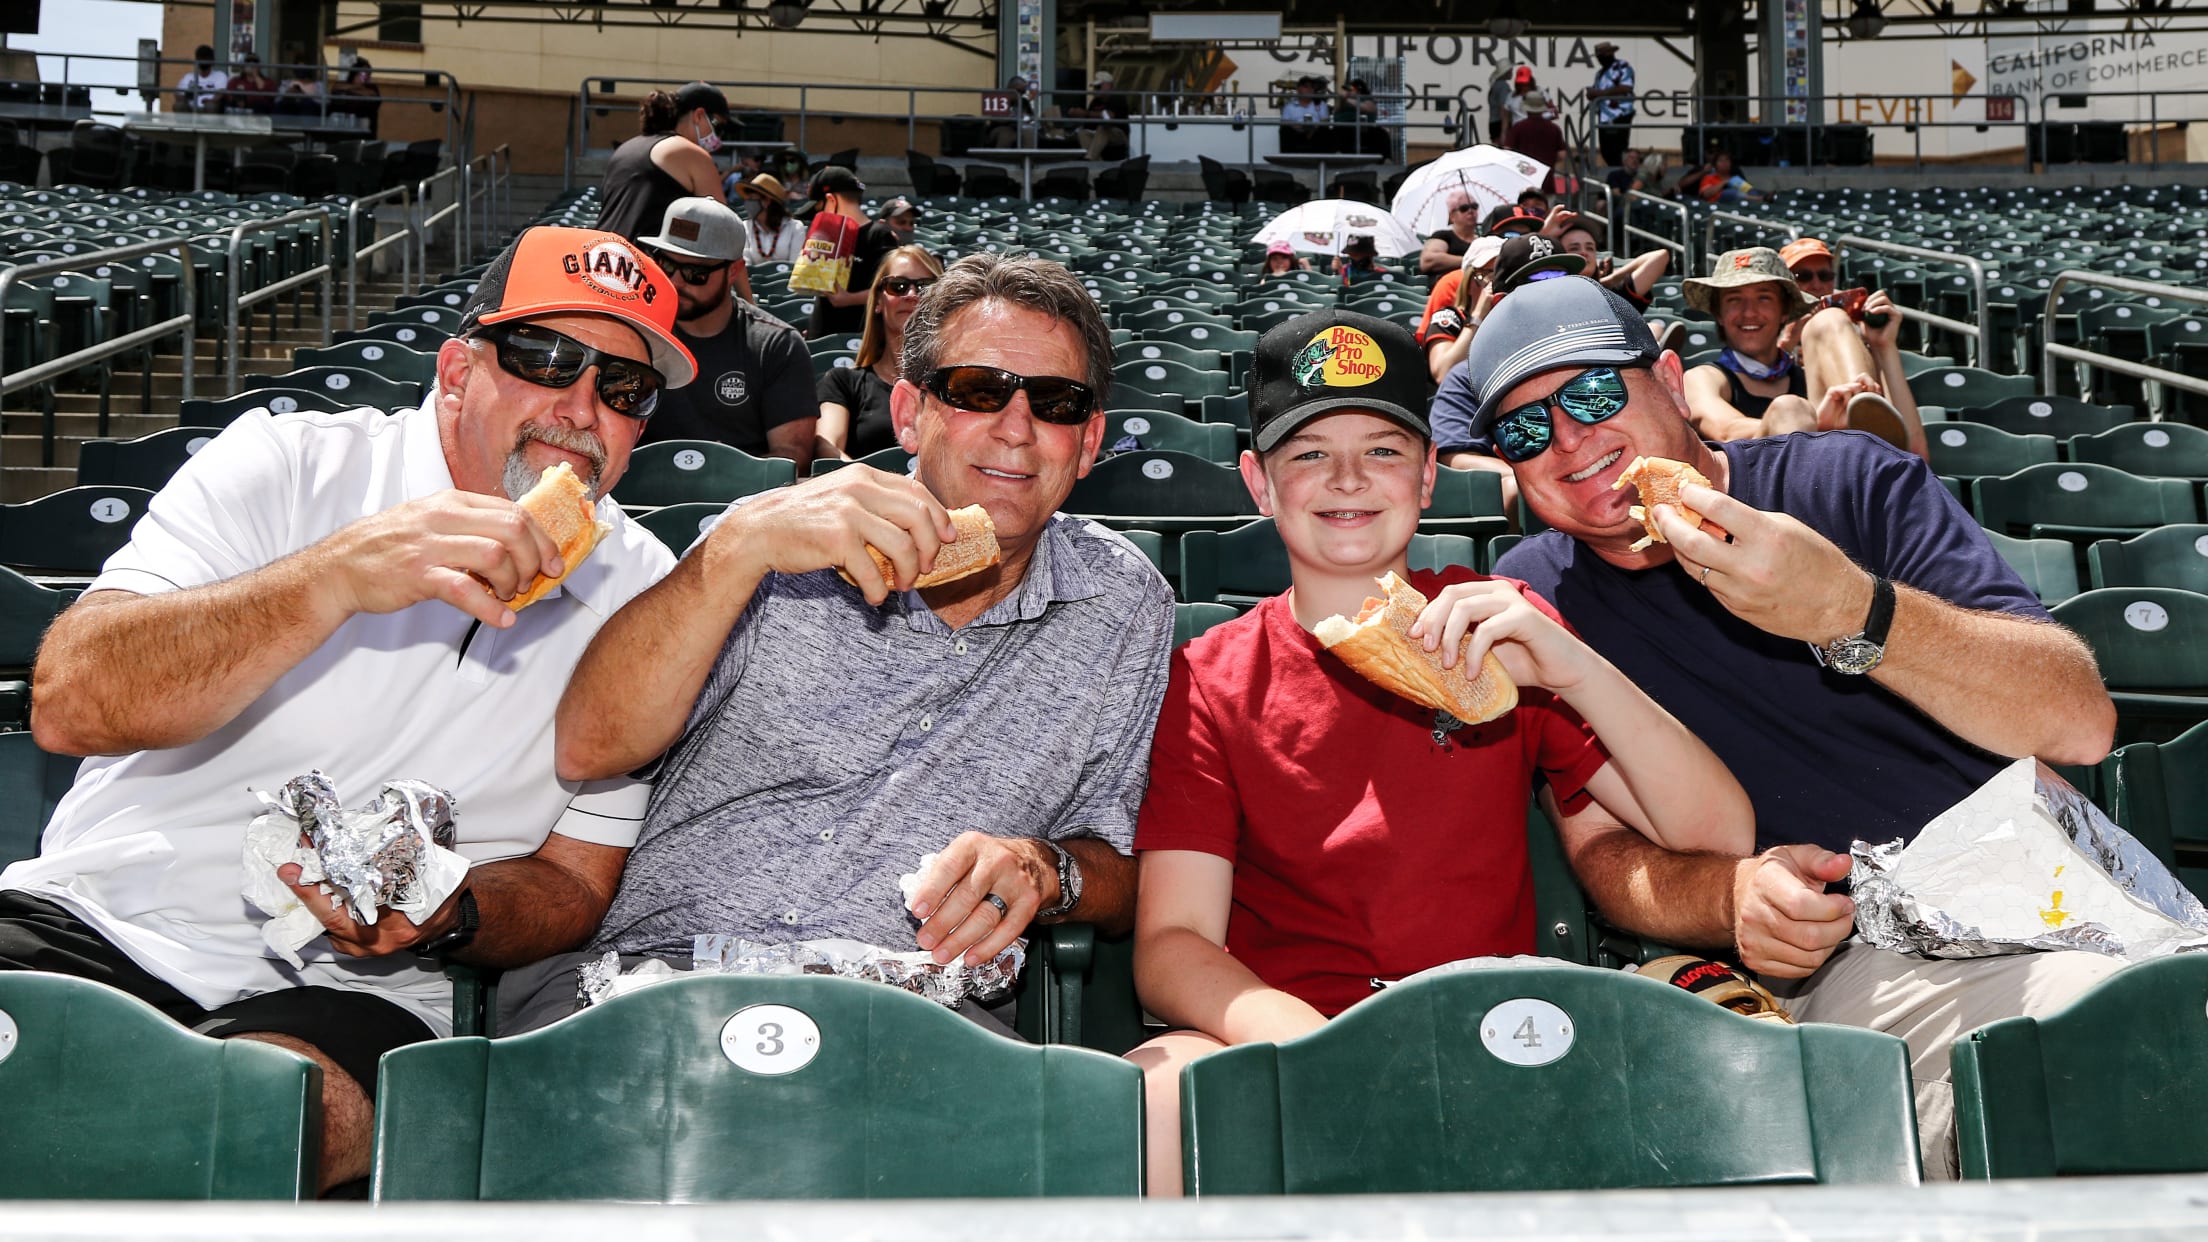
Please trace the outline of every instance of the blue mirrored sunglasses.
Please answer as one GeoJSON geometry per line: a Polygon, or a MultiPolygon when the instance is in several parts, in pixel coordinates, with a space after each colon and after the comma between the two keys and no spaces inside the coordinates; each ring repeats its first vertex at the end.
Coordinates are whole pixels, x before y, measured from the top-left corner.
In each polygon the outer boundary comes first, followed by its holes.
{"type": "Polygon", "coordinates": [[[1550,411],[1557,408],[1582,425],[1598,424],[1625,410],[1629,400],[1628,388],[1619,369],[1606,367],[1583,371],[1543,399],[1500,414],[1491,431],[1497,456],[1516,465],[1544,453],[1551,443],[1553,428],[1550,411]]]}

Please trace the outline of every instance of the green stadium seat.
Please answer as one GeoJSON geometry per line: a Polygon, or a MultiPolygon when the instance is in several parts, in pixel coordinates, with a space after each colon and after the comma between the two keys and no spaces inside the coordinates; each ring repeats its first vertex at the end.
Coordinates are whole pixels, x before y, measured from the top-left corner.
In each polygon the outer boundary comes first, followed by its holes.
{"type": "Polygon", "coordinates": [[[392,343],[416,350],[433,353],[443,341],[455,334],[447,329],[427,324],[412,322],[389,322],[333,333],[333,340],[340,345],[361,341],[392,343]]]}
{"type": "Polygon", "coordinates": [[[913,456],[900,447],[893,446],[851,461],[834,458],[815,458],[809,468],[809,475],[815,477],[829,473],[844,466],[858,464],[895,474],[908,474],[913,456]]]}
{"type": "Polygon", "coordinates": [[[394,380],[373,372],[338,366],[303,367],[280,375],[251,374],[242,377],[245,388],[250,391],[268,388],[295,389],[324,392],[351,408],[366,406],[387,410],[396,410],[420,406],[427,386],[420,383],[394,380]]]}
{"type": "Polygon", "coordinates": [[[1202,399],[1200,409],[1203,422],[1229,424],[1235,427],[1241,434],[1250,432],[1249,397],[1247,390],[1222,396],[1209,396],[1202,399]]]}
{"type": "Polygon", "coordinates": [[[395,381],[418,384],[425,389],[435,381],[436,342],[427,342],[428,349],[411,348],[393,342],[354,340],[322,348],[301,348],[294,351],[293,360],[297,367],[335,366],[367,371],[395,381]]]}
{"type": "Polygon", "coordinates": [[[687,502],[662,506],[639,515],[632,515],[632,519],[657,538],[679,558],[727,511],[727,504],[707,502],[687,502]]]}
{"type": "Polygon", "coordinates": [[[1429,534],[1452,534],[1482,539],[1508,533],[1509,527],[1502,500],[1501,476],[1495,472],[1437,467],[1433,496],[1421,519],[1419,531],[1429,534]]]}
{"type": "Polygon", "coordinates": [[[2044,1016],[2005,1019],[1980,1028],[1954,1043],[1951,1059],[1960,1170],[1965,1179],[2208,1172],[2208,1053],[2208,955],[2184,953],[2129,966],[2099,983],[2060,1011],[2044,1016]]]}
{"type": "Polygon", "coordinates": [[[504,1039],[456,1038],[408,1046],[385,1056],[377,1113],[374,1194],[379,1201],[598,1199],[697,1201],[740,1199],[1096,1196],[1140,1194],[1142,1124],[1140,1071],[1128,1063],[1081,1047],[1032,1047],[996,1036],[946,1009],[895,987],[837,978],[714,975],[675,980],[640,990],[536,1032],[504,1039]],[[948,1123],[957,1127],[957,1141],[918,1141],[948,1123]]]}
{"type": "Polygon", "coordinates": [[[2197,895],[2208,889],[2208,825],[2208,725],[2200,725],[2162,742],[2137,742],[2120,746],[2100,765],[2099,780],[2110,816],[2178,873],[2197,895]]]}
{"type": "Polygon", "coordinates": [[[1949,412],[1951,416],[2017,434],[2043,434],[2066,440],[2083,435],[2093,435],[2131,421],[2133,411],[2128,407],[2109,407],[2092,405],[2075,397],[2036,395],[2004,400],[1986,407],[1949,412]]]}
{"type": "Polygon", "coordinates": [[[1109,525],[1127,525],[1173,533],[1188,529],[1221,529],[1240,523],[1229,520],[1258,513],[1238,470],[1185,453],[1166,451],[1122,453],[1098,462],[1089,475],[1075,483],[1062,510],[1105,519],[1109,525]]]}
{"type": "Polygon", "coordinates": [[[2093,650],[2118,714],[2116,743],[2169,740],[2208,717],[2208,596],[2171,588],[2135,587],[2090,590],[2051,608],[2053,618],[2077,632],[2093,650]]]}
{"type": "Polygon", "coordinates": [[[1108,402],[1116,407],[1123,395],[1135,393],[1162,394],[1178,394],[1185,400],[1200,400],[1204,397],[1227,394],[1229,377],[1223,369],[1205,370],[1170,361],[1145,359],[1113,365],[1111,395],[1108,402]]]}
{"type": "MultiPolygon", "coordinates": [[[[1181,598],[1190,602],[1223,602],[1242,609],[1286,590],[1291,583],[1289,558],[1272,518],[1262,518],[1230,531],[1193,530],[1183,535],[1180,542],[1181,598]]],[[[1437,571],[1454,566],[1477,570],[1477,544],[1467,536],[1418,534],[1413,536],[1407,559],[1411,570],[1437,571]]]]}
{"type": "Polygon", "coordinates": [[[142,1001],[101,984],[40,972],[0,972],[0,1010],[12,1039],[0,1042],[0,1117],[0,1199],[296,1200],[314,1197],[320,1144],[320,1067],[306,1058],[258,1041],[212,1039],[190,1032],[142,1001]]]}
{"type": "Polygon", "coordinates": [[[2101,540],[2087,548],[2091,586],[2096,587],[2167,587],[2208,594],[2208,524],[2176,524],[2158,528],[2125,541],[2101,540]]]}
{"type": "Polygon", "coordinates": [[[1938,406],[1949,410],[1978,409],[2008,398],[2036,396],[2038,381],[2030,376],[2011,376],[1971,367],[1944,366],[1925,371],[1909,378],[1909,389],[1919,405],[1938,406]]]}
{"type": "Polygon", "coordinates": [[[61,797],[71,788],[81,762],[77,757],[51,754],[40,749],[27,729],[20,725],[0,733],[0,789],[6,792],[0,800],[0,867],[38,854],[43,831],[61,797]]]}
{"type": "Polygon", "coordinates": [[[78,486],[19,504],[0,504],[0,564],[25,571],[81,575],[95,575],[109,557],[127,543],[132,529],[154,494],[143,488],[116,486],[78,486]]]}
{"type": "Polygon", "coordinates": [[[1973,422],[1942,422],[1926,426],[1930,465],[1939,476],[1965,479],[2012,474],[2028,467],[2058,461],[2060,443],[2051,435],[2019,435],[1973,422]]]}
{"type": "Polygon", "coordinates": [[[1221,465],[1234,465],[1240,452],[1235,428],[1223,424],[1200,422],[1162,411],[1114,411],[1106,415],[1106,431],[1103,443],[1107,450],[1127,439],[1136,440],[1141,449],[1171,450],[1198,456],[1221,465]]]}
{"type": "Polygon", "coordinates": [[[1176,603],[1175,608],[1175,621],[1172,646],[1176,649],[1218,624],[1235,619],[1239,614],[1232,606],[1216,603],[1176,603]]]}
{"type": "Polygon", "coordinates": [[[1200,370],[1224,371],[1225,365],[1218,349],[1205,349],[1182,345],[1175,342],[1154,340],[1131,340],[1124,346],[1115,346],[1113,356],[1114,365],[1131,365],[1145,361],[1168,361],[1200,370]]]}
{"type": "MultiPolygon", "coordinates": [[[[1193,308],[1183,309],[1174,308],[1118,313],[1114,316],[1116,325],[1134,330],[1141,337],[1178,328],[1201,326],[1220,331],[1231,331],[1240,326],[1230,317],[1193,308]]],[[[1203,339],[1176,338],[1186,343],[1202,346],[1203,339]]]]}
{"type": "Polygon", "coordinates": [[[1876,1032],[1819,1024],[1792,1026],[1743,1018],[1677,988],[1614,970],[1513,964],[1399,982],[1309,1034],[1287,1042],[1237,1045],[1195,1061],[1182,1074],[1184,1179],[1194,1194],[1368,1194],[1724,1185],[1793,1182],[1912,1184],[1920,1178],[1906,1044],[1876,1032]],[[1757,1083],[1753,1092],[1713,1089],[1719,1081],[1757,1083]]]}
{"type": "Polygon", "coordinates": [[[2097,538],[2123,538],[2167,523],[2196,521],[2199,515],[2190,486],[2182,480],[2140,478],[2110,467],[2086,463],[2057,463],[2032,466],[2009,476],[1980,478],[1973,489],[1976,518],[1988,529],[2012,535],[2059,538],[2086,544],[2097,538]]]}
{"type": "Polygon", "coordinates": [[[439,330],[448,336],[458,334],[461,320],[459,310],[450,307],[423,306],[375,312],[367,316],[366,323],[371,326],[382,324],[423,325],[439,330]]]}
{"type": "Polygon", "coordinates": [[[1141,330],[1135,338],[1140,341],[1156,341],[1177,343],[1195,348],[1229,352],[1254,350],[1258,333],[1225,327],[1210,323],[1184,323],[1163,327],[1155,327],[1141,330]]]}
{"type": "Polygon", "coordinates": [[[159,491],[186,461],[220,433],[218,428],[179,426],[130,440],[87,440],[79,446],[78,485],[91,486],[124,486],[159,491]]]}
{"type": "Polygon", "coordinates": [[[2180,423],[2158,422],[2132,422],[2117,425],[2096,435],[2072,437],[2067,446],[2069,460],[2108,465],[2139,476],[2208,479],[2208,430],[2180,423]]]}
{"type": "Polygon", "coordinates": [[[252,410],[265,408],[273,415],[301,412],[337,413],[356,408],[356,404],[320,390],[257,388],[216,399],[197,398],[179,403],[179,418],[182,425],[220,429],[226,427],[240,415],[252,410]]]}
{"type": "Polygon", "coordinates": [[[655,507],[695,502],[715,503],[724,506],[735,499],[792,483],[796,476],[795,462],[782,458],[758,458],[726,444],[711,441],[669,440],[640,446],[632,452],[628,467],[613,489],[614,498],[626,506],[655,507]]]}
{"type": "Polygon", "coordinates": [[[2020,539],[1989,530],[1986,535],[1995,549],[2045,605],[2051,606],[2081,593],[2074,545],[2059,539],[2020,539]]]}

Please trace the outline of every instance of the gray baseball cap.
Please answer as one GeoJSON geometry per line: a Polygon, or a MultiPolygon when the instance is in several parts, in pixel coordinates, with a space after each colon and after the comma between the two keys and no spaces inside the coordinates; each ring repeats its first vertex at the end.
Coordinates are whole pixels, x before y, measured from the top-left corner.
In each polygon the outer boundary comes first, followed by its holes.
{"type": "Polygon", "coordinates": [[[1622,297],[1589,278],[1569,277],[1531,283],[1509,294],[1484,320],[1470,347],[1464,366],[1479,403],[1471,421],[1474,435],[1487,435],[1503,397],[1528,378],[1552,370],[1609,366],[1641,366],[1653,364],[1663,353],[1642,316],[1622,297]]]}
{"type": "Polygon", "coordinates": [[[731,262],[741,259],[749,239],[748,228],[741,217],[724,203],[701,195],[674,200],[666,210],[659,236],[639,239],[640,245],[679,257],[712,262],[731,262]]]}

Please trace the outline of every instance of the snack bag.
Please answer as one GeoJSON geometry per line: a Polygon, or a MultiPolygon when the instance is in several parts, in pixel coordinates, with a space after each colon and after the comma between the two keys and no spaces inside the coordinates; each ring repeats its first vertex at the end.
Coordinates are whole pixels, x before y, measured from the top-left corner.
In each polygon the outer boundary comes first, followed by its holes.
{"type": "Polygon", "coordinates": [[[832,293],[846,291],[860,226],[857,221],[823,210],[812,222],[789,276],[788,287],[792,292],[832,293]]]}

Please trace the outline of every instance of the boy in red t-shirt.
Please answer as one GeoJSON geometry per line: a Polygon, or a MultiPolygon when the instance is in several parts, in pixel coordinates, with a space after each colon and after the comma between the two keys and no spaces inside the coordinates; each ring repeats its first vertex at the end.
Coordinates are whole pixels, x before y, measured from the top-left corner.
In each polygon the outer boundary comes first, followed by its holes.
{"type": "Polygon", "coordinates": [[[1178,1072],[1189,1060],[1232,1043],[1286,1039],[1313,1030],[1388,980],[1464,957],[1531,953],[1535,939],[1525,809],[1539,777],[1543,801],[1572,851],[1607,833],[1637,831],[1669,849],[1747,854],[1753,837],[1750,807],[1738,784],[1713,754],[1514,582],[1458,570],[1410,573],[1406,553],[1436,478],[1422,359],[1408,332],[1372,317],[1325,309],[1276,326],[1258,342],[1250,384],[1256,452],[1244,452],[1239,467],[1261,511],[1274,519],[1290,558],[1293,588],[1176,652],[1134,844],[1140,859],[1135,971],[1144,1006],[1179,1029],[1130,1053],[1148,1078],[1151,1194],[1179,1193],[1178,1072]],[[1311,632],[1328,615],[1353,615],[1391,569],[1432,600],[1413,632],[1431,650],[1451,650],[1470,632],[1469,662],[1492,649],[1521,689],[1519,707],[1497,720],[1473,726],[1391,695],[1328,654],[1311,632]]]}

